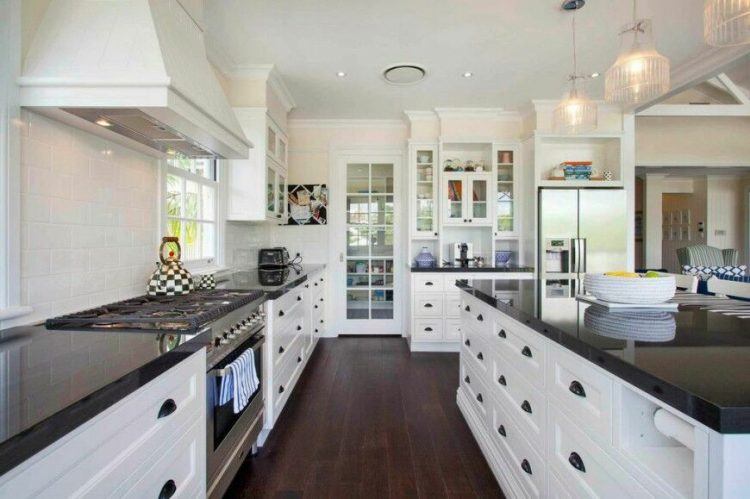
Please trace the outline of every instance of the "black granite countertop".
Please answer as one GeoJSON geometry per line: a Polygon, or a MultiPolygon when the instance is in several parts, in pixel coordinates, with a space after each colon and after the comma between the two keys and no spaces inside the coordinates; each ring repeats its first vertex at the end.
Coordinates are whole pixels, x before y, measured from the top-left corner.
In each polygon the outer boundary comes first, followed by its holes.
{"type": "Polygon", "coordinates": [[[568,297],[553,297],[561,290],[556,283],[537,280],[519,281],[475,280],[470,284],[465,281],[456,284],[462,289],[589,361],[720,433],[750,433],[750,320],[704,310],[698,305],[681,305],[677,311],[633,309],[613,311],[604,307],[580,302],[568,297]]]}
{"type": "Polygon", "coordinates": [[[479,267],[471,265],[467,267],[447,264],[433,267],[419,267],[415,265],[411,265],[411,271],[416,273],[421,272],[429,273],[434,272],[456,273],[465,272],[469,272],[476,273],[480,272],[493,273],[534,273],[534,267],[509,265],[498,266],[490,265],[479,267]]]}
{"type": "MultiPolygon", "coordinates": [[[[0,332],[0,365],[6,374],[0,381],[0,389],[5,395],[0,401],[0,409],[5,416],[5,427],[0,430],[0,474],[4,473],[162,374],[211,342],[210,331],[197,335],[183,335],[183,343],[170,351],[164,346],[168,335],[151,332],[71,330],[47,330],[42,324],[7,329],[0,332]]],[[[268,276],[253,269],[227,273],[220,277],[217,286],[228,289],[265,290],[264,300],[276,299],[308,279],[308,275],[323,269],[325,265],[304,265],[290,270],[286,276],[268,285],[268,276]]]]}

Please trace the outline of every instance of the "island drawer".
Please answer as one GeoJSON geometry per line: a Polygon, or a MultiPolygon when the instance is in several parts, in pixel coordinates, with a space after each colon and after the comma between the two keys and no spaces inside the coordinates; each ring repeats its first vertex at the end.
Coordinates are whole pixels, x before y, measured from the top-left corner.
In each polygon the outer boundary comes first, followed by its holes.
{"type": "Polygon", "coordinates": [[[414,308],[413,313],[415,317],[442,317],[443,313],[443,303],[444,299],[442,293],[416,293],[414,301],[414,308]]]}
{"type": "Polygon", "coordinates": [[[485,427],[489,422],[490,395],[483,380],[483,377],[476,372],[462,355],[460,363],[460,386],[465,392],[473,409],[485,427]]]}
{"type": "Polygon", "coordinates": [[[291,313],[293,308],[304,301],[304,286],[297,286],[271,302],[273,310],[273,315],[272,317],[274,320],[285,315],[291,313]],[[283,315],[279,314],[283,311],[283,315]]]}
{"type": "Polygon", "coordinates": [[[548,440],[548,457],[550,466],[566,485],[575,497],[635,497],[639,498],[652,497],[637,480],[624,470],[581,430],[558,410],[551,409],[549,418],[550,436],[548,440]]]}
{"type": "Polygon", "coordinates": [[[488,379],[489,368],[490,364],[490,356],[487,345],[478,333],[474,330],[470,328],[462,328],[462,357],[466,357],[485,379],[488,379]]]}
{"type": "Polygon", "coordinates": [[[545,444],[547,402],[543,393],[539,391],[529,383],[502,357],[495,355],[492,360],[492,376],[497,400],[519,423],[521,430],[536,449],[543,449],[545,444]]]}
{"type": "Polygon", "coordinates": [[[547,390],[569,413],[586,432],[608,445],[612,443],[612,421],[613,383],[610,377],[597,369],[587,361],[576,355],[557,347],[551,347],[549,351],[549,358],[547,372],[547,390]]]}
{"type": "Polygon", "coordinates": [[[461,318],[464,323],[481,334],[484,340],[489,336],[492,326],[492,317],[494,314],[490,307],[476,299],[467,296],[462,298],[461,305],[461,318]]]}
{"type": "Polygon", "coordinates": [[[413,282],[414,287],[413,292],[419,293],[426,292],[442,292],[444,289],[444,276],[435,274],[426,274],[424,275],[413,275],[413,282]]]}
{"type": "Polygon", "coordinates": [[[546,486],[546,464],[540,456],[544,453],[537,452],[531,444],[527,441],[517,423],[503,408],[497,400],[491,400],[491,406],[490,425],[489,432],[496,445],[504,455],[513,474],[529,497],[540,497],[545,496],[546,486]]]}
{"type": "Polygon", "coordinates": [[[536,333],[525,331],[524,326],[499,312],[495,316],[490,341],[496,348],[519,372],[524,378],[543,391],[545,381],[544,377],[547,340],[536,333]]]}
{"type": "Polygon", "coordinates": [[[278,370],[297,350],[299,345],[305,341],[304,335],[305,330],[303,317],[300,316],[296,322],[292,324],[276,338],[273,344],[273,349],[270,353],[273,359],[274,370],[278,370]]]}
{"type": "Polygon", "coordinates": [[[414,339],[428,341],[437,341],[443,339],[443,323],[442,319],[415,319],[414,324],[413,335],[414,339]]]}

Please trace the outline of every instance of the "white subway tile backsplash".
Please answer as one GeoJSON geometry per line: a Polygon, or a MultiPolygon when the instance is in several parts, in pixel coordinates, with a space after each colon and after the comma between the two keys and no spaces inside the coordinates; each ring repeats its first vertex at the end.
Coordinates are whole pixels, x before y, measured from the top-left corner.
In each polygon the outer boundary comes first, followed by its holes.
{"type": "Polygon", "coordinates": [[[82,249],[52,249],[50,255],[50,274],[56,274],[69,272],[78,273],[87,271],[89,266],[89,257],[88,250],[82,249]]]}
{"type": "Polygon", "coordinates": [[[24,166],[22,170],[26,173],[22,178],[26,192],[32,194],[45,195],[43,196],[70,198],[72,181],[72,177],[68,175],[63,175],[52,171],[30,166],[24,166]]]}
{"type": "Polygon", "coordinates": [[[141,264],[145,260],[144,255],[143,247],[123,247],[119,249],[119,262],[121,266],[130,267],[135,267],[141,264]]]}
{"type": "Polygon", "coordinates": [[[30,223],[26,224],[28,232],[27,237],[27,249],[71,248],[71,230],[70,226],[40,223],[30,223]]]}
{"type": "MultiPolygon", "coordinates": [[[[97,269],[96,271],[79,273],[71,277],[71,296],[90,296],[94,293],[100,293],[106,289],[105,282],[104,273],[106,269],[97,269]]],[[[103,301],[99,301],[95,303],[92,301],[91,305],[103,304],[103,301]]]]}
{"type": "Polygon", "coordinates": [[[40,303],[57,301],[69,298],[71,295],[71,274],[61,274],[59,275],[50,275],[46,276],[30,277],[26,279],[27,285],[28,299],[30,303],[40,303]]]}
{"type": "Polygon", "coordinates": [[[22,209],[21,207],[22,220],[25,222],[50,222],[50,209],[51,199],[47,197],[25,194],[21,196],[22,209]]]}
{"type": "Polygon", "coordinates": [[[71,247],[76,248],[89,248],[100,247],[106,243],[106,232],[109,228],[94,226],[85,226],[72,226],[70,229],[72,234],[71,239],[71,247]]]}
{"type": "Polygon", "coordinates": [[[86,202],[60,198],[52,198],[50,201],[50,222],[57,224],[80,224],[78,225],[88,224],[90,219],[89,214],[89,207],[86,202]]]}
{"type": "Polygon", "coordinates": [[[47,143],[27,137],[21,137],[21,152],[22,162],[24,165],[46,170],[50,170],[52,162],[52,147],[47,143]]]}
{"type": "Polygon", "coordinates": [[[40,250],[23,250],[21,253],[21,277],[28,277],[46,275],[50,273],[51,250],[47,249],[40,250]]]}
{"type": "Polygon", "coordinates": [[[109,226],[117,226],[119,221],[119,211],[117,207],[93,203],[89,205],[90,213],[90,220],[92,225],[109,226]]]}
{"type": "MultiPolygon", "coordinates": [[[[126,227],[106,227],[104,229],[105,237],[104,242],[106,246],[112,248],[130,247],[132,244],[132,230],[126,227]]],[[[99,241],[97,246],[101,245],[101,241],[99,241]]]]}

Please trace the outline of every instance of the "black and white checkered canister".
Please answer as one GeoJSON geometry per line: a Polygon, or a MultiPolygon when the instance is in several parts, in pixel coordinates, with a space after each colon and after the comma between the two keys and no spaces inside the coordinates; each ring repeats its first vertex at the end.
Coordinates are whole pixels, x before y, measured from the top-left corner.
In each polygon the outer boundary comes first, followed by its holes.
{"type": "Polygon", "coordinates": [[[177,262],[170,262],[164,265],[157,264],[158,269],[153,274],[147,286],[147,294],[153,296],[175,296],[189,294],[194,288],[194,283],[191,274],[186,270],[177,262]]]}
{"type": "Polygon", "coordinates": [[[196,289],[207,290],[216,289],[216,282],[213,274],[205,274],[200,277],[196,285],[196,289]]]}

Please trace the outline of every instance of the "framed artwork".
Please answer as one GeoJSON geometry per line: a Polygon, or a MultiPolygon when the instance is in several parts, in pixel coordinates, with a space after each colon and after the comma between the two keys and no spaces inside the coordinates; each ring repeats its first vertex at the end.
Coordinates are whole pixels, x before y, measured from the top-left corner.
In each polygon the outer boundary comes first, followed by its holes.
{"type": "Polygon", "coordinates": [[[288,185],[288,218],[287,225],[327,225],[328,190],[325,184],[296,184],[294,185],[288,185]]]}

